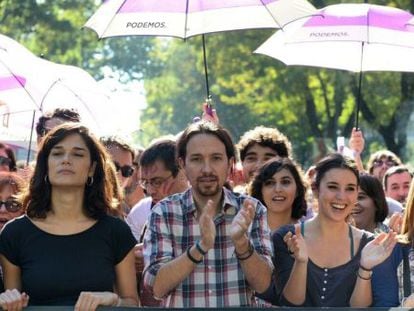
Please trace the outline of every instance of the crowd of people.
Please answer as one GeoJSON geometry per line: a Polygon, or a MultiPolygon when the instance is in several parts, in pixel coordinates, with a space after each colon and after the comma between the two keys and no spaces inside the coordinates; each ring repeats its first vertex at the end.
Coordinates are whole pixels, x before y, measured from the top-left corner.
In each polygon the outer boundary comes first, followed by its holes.
{"type": "Polygon", "coordinates": [[[203,116],[190,124],[178,134],[156,138],[145,148],[135,148],[118,137],[96,137],[82,124],[78,112],[67,109],[57,109],[41,117],[37,123],[38,149],[36,160],[30,165],[19,169],[12,148],[0,142],[0,249],[1,281],[0,306],[5,310],[20,310],[29,305],[71,305],[77,310],[95,310],[98,306],[157,307],[189,308],[194,307],[296,306],[311,307],[414,307],[414,247],[414,189],[411,170],[391,151],[381,150],[371,154],[365,169],[361,156],[364,149],[364,139],[361,130],[353,129],[349,142],[353,158],[337,153],[327,154],[305,172],[295,161],[290,140],[277,129],[260,126],[244,133],[236,145],[227,130],[221,126],[215,110],[209,111],[205,104],[203,116]]]}

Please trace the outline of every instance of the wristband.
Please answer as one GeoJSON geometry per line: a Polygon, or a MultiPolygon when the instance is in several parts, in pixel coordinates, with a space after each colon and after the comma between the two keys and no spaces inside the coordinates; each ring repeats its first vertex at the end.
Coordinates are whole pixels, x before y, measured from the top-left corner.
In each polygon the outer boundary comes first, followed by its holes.
{"type": "Polygon", "coordinates": [[[195,246],[197,250],[200,254],[204,256],[205,255],[207,254],[207,251],[203,250],[200,244],[200,242],[198,239],[197,242],[196,241],[195,246]]]}
{"type": "Polygon", "coordinates": [[[254,250],[253,245],[252,245],[249,240],[249,247],[247,251],[241,254],[238,254],[235,250],[236,258],[241,261],[242,261],[246,260],[252,256],[254,252],[254,250]]]}
{"type": "Polygon", "coordinates": [[[372,276],[372,274],[368,275],[370,276],[366,278],[367,277],[362,277],[359,273],[359,271],[357,271],[357,275],[360,279],[365,280],[371,280],[372,276]]]}
{"type": "Polygon", "coordinates": [[[372,269],[365,268],[365,267],[360,264],[359,263],[359,268],[363,270],[368,272],[372,272],[372,269]]]}
{"type": "Polygon", "coordinates": [[[190,260],[191,261],[196,264],[198,264],[202,262],[203,260],[203,258],[199,260],[195,259],[191,254],[190,252],[191,246],[189,248],[188,247],[186,252],[187,256],[190,260]]]}

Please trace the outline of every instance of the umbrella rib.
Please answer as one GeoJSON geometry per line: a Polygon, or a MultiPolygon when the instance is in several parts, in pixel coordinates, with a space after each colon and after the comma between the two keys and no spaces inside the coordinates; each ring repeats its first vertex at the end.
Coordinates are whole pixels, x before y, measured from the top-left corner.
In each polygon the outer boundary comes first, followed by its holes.
{"type": "Polygon", "coordinates": [[[12,71],[8,65],[2,61],[1,62],[10,73],[16,80],[23,89],[27,94],[33,102],[35,106],[39,108],[39,107],[34,99],[30,93],[25,87],[20,80],[12,71]]]}
{"type": "Polygon", "coordinates": [[[100,37],[98,33],[99,38],[101,38],[105,37],[105,34],[107,30],[116,16],[120,10],[124,5],[127,0],[124,0],[122,4],[119,7],[115,13],[112,17],[109,23],[107,23],[107,25],[101,36],[100,37]]]}
{"type": "Polygon", "coordinates": [[[69,90],[82,104],[89,113],[92,118],[98,126],[99,127],[100,127],[93,113],[83,99],[74,91],[67,85],[59,78],[60,79],[55,80],[48,89],[44,96],[43,96],[40,109],[43,113],[42,108],[43,110],[43,103],[47,96],[51,90],[58,82],[62,82],[62,83],[62,86],[69,90]]]}
{"type": "Polygon", "coordinates": [[[276,28],[283,28],[284,24],[283,26],[280,25],[271,12],[268,8],[266,4],[265,4],[263,0],[260,0],[260,1],[270,15],[278,27],[276,28]]]}

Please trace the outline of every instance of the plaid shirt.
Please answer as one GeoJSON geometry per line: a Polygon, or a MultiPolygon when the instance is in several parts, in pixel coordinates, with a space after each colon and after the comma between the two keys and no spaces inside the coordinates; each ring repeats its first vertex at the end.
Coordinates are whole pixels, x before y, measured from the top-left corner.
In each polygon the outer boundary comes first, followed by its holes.
{"type": "MultiPolygon", "coordinates": [[[[224,197],[222,211],[214,219],[216,226],[216,235],[214,248],[205,255],[203,261],[195,267],[192,273],[163,300],[163,306],[176,308],[189,307],[207,307],[250,306],[254,304],[253,292],[246,280],[240,264],[234,253],[235,248],[230,237],[230,227],[234,217],[240,209],[247,196],[236,194],[223,188],[224,197]]],[[[151,290],[157,273],[162,265],[178,257],[182,254],[200,238],[200,231],[196,216],[196,207],[192,195],[191,188],[185,192],[171,196],[161,201],[153,208],[150,219],[149,228],[146,233],[144,241],[144,259],[145,263],[144,284],[151,290]]],[[[251,242],[257,253],[261,255],[273,268],[271,259],[272,251],[265,207],[258,201],[252,198],[251,199],[256,205],[256,213],[248,232],[251,242]]]]}

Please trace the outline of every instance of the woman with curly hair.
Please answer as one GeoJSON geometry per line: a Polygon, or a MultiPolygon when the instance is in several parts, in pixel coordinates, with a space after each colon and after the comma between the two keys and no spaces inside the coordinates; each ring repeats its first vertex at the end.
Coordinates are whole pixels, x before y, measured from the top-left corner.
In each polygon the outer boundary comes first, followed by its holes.
{"type": "Polygon", "coordinates": [[[299,219],[306,215],[307,206],[305,197],[306,191],[306,186],[301,169],[293,162],[287,158],[282,159],[274,159],[270,160],[260,167],[249,187],[249,194],[263,203],[267,209],[269,228],[273,231],[284,225],[297,223],[299,219]]]}

